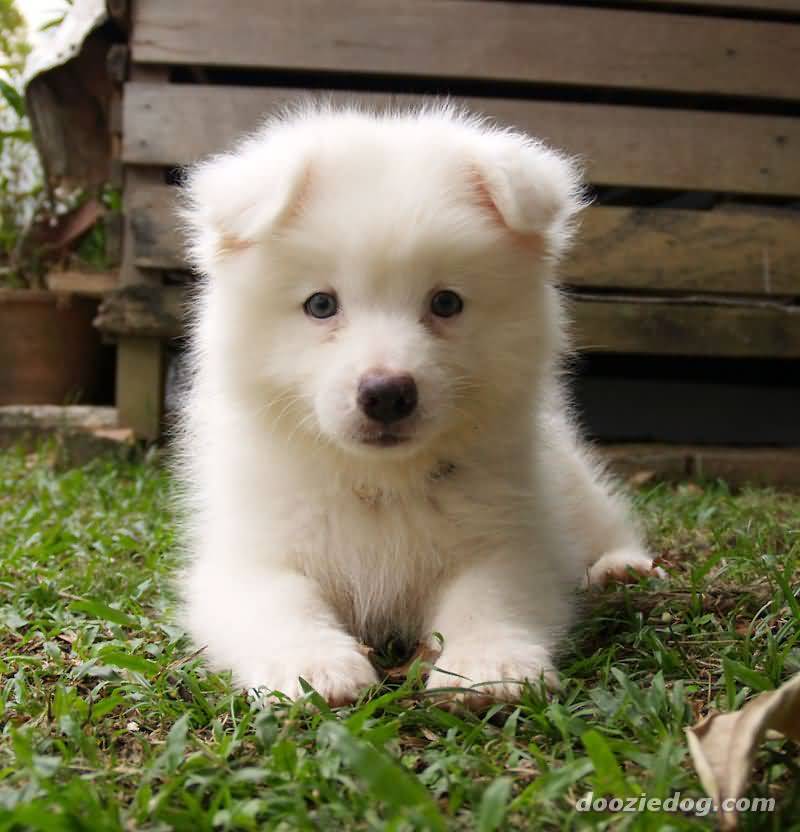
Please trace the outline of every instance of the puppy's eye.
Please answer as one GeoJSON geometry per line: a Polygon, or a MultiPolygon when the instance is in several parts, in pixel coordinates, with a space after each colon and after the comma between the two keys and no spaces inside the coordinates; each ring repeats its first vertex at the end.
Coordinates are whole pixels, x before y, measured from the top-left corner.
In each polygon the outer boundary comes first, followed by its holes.
{"type": "Polygon", "coordinates": [[[304,303],[303,307],[306,314],[314,318],[323,319],[331,317],[337,313],[338,309],[338,301],[335,295],[323,292],[318,292],[311,295],[304,303]]]}
{"type": "Polygon", "coordinates": [[[435,293],[431,299],[430,308],[432,313],[438,317],[447,318],[452,317],[461,313],[463,309],[463,302],[460,296],[455,292],[451,290],[443,290],[435,293]]]}

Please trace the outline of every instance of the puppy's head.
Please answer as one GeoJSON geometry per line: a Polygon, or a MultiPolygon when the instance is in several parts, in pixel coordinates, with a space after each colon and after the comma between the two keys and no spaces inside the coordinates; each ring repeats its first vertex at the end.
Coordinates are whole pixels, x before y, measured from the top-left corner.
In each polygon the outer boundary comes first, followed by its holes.
{"type": "Polygon", "coordinates": [[[580,206],[579,176],[570,161],[521,134],[492,128],[446,108],[401,115],[375,115],[349,111],[313,110],[269,124],[232,152],[200,164],[190,173],[184,214],[190,230],[190,256],[207,278],[203,319],[203,359],[213,366],[231,396],[243,397],[277,429],[310,436],[348,451],[390,459],[480,434],[496,419],[527,412],[541,371],[558,348],[558,308],[549,281],[551,266],[567,242],[570,220],[580,206]]]}

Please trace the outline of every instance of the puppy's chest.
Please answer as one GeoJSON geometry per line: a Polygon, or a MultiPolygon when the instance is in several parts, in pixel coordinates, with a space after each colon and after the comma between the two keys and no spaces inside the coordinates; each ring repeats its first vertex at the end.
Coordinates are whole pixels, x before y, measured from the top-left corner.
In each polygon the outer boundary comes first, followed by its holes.
{"type": "Polygon", "coordinates": [[[462,532],[457,505],[459,499],[452,489],[438,488],[427,494],[417,494],[412,497],[370,492],[343,493],[316,508],[316,517],[304,538],[307,545],[297,552],[300,570],[316,580],[341,619],[355,635],[372,644],[395,634],[417,638],[425,624],[426,611],[446,576],[453,568],[459,552],[462,532]]]}

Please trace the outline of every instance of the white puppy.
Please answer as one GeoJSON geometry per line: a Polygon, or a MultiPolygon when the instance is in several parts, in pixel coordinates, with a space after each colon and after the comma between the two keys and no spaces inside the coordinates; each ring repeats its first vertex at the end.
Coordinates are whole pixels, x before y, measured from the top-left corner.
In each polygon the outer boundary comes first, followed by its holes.
{"type": "MultiPolygon", "coordinates": [[[[314,107],[270,122],[234,149],[194,167],[189,176],[185,211],[193,261],[203,276],[192,332],[193,383],[185,408],[182,462],[190,559],[185,588],[189,629],[216,667],[232,669],[238,683],[299,696],[301,676],[334,705],[350,701],[379,679],[361,647],[399,637],[411,644],[442,634],[444,647],[428,684],[433,687],[490,683],[479,690],[508,701],[519,695],[520,681],[551,677],[553,649],[572,621],[574,588],[583,578],[653,568],[626,508],[576,442],[556,379],[565,330],[552,268],[568,242],[570,221],[582,205],[578,171],[567,159],[520,133],[496,129],[444,106],[386,116],[314,107]]],[[[466,691],[470,704],[484,699],[466,691]]]]}

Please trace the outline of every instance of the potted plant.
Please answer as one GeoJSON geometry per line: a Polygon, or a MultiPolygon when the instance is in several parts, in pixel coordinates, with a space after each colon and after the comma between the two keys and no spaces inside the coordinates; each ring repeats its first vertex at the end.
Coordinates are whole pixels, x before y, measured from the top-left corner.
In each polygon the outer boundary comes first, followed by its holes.
{"type": "Polygon", "coordinates": [[[49,267],[82,246],[92,251],[97,248],[97,234],[103,232],[96,221],[102,212],[100,201],[83,197],[73,210],[56,210],[57,199],[47,192],[27,121],[24,98],[20,93],[22,71],[28,49],[23,21],[12,0],[0,0],[0,404],[63,404],[96,399],[106,357],[98,334],[92,325],[97,301],[71,293],[49,291],[45,286],[44,275],[49,267]]]}

